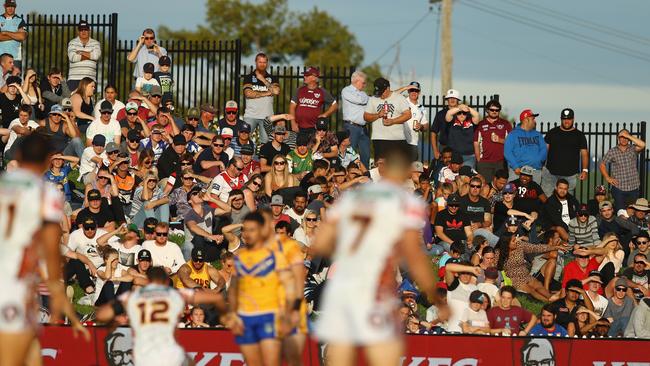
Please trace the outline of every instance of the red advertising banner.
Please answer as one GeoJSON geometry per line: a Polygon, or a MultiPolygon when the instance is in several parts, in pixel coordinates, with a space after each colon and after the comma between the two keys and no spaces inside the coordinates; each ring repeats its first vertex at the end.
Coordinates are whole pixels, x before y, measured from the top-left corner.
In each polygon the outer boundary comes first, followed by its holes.
{"type": "MultiPolygon", "coordinates": [[[[641,366],[650,366],[650,341],[621,339],[542,338],[456,335],[408,335],[407,339],[407,350],[399,366],[494,366],[515,365],[519,366],[536,365],[641,366]]],[[[40,336],[44,366],[71,365],[87,366],[94,365],[110,366],[117,365],[123,366],[132,365],[132,341],[130,328],[119,328],[109,333],[107,328],[89,328],[92,338],[90,342],[74,337],[69,327],[46,326],[40,336]]],[[[178,329],[177,336],[179,342],[198,366],[244,366],[244,361],[231,333],[224,330],[202,330],[178,329]]],[[[305,350],[304,364],[315,366],[326,364],[326,360],[321,361],[321,355],[327,355],[327,347],[310,339],[305,350]]]]}

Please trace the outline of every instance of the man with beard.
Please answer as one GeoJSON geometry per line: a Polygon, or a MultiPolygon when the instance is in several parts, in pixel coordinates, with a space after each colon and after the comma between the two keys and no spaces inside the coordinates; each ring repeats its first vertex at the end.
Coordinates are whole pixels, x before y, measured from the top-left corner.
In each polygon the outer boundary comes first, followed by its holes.
{"type": "MultiPolygon", "coordinates": [[[[629,243],[632,237],[639,233],[638,227],[631,222],[621,217],[614,214],[614,209],[612,203],[609,201],[604,201],[599,204],[600,214],[597,218],[598,226],[598,232],[601,240],[605,234],[611,232],[615,233],[621,239],[621,243],[629,243]]],[[[628,245],[623,245],[622,248],[625,252],[626,256],[629,255],[630,249],[628,245]]]]}
{"type": "Polygon", "coordinates": [[[569,240],[568,229],[568,225],[575,217],[580,203],[569,193],[570,185],[568,181],[563,178],[558,178],[553,194],[542,207],[541,217],[546,229],[551,228],[557,231],[560,235],[563,241],[569,240]]]}
{"type": "Polygon", "coordinates": [[[556,323],[555,305],[549,303],[543,306],[540,315],[540,323],[536,325],[530,330],[529,334],[533,336],[554,336],[565,337],[569,335],[566,329],[560,325],[556,323]]]}
{"type": "Polygon", "coordinates": [[[294,195],[293,205],[286,213],[288,216],[295,220],[298,224],[302,224],[304,218],[305,212],[307,205],[307,195],[304,191],[299,191],[294,195]]]}

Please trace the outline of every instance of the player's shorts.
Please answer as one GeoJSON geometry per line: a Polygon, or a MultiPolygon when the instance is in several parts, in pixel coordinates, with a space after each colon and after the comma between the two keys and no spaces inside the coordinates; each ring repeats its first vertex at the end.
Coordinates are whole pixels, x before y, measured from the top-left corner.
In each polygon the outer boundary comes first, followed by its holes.
{"type": "Polygon", "coordinates": [[[265,339],[272,339],[277,337],[277,330],[279,326],[279,318],[275,312],[255,315],[245,315],[239,314],[239,315],[243,322],[244,327],[244,331],[243,335],[234,337],[237,344],[251,344],[258,343],[265,339]]]}
{"type": "Polygon", "coordinates": [[[381,301],[377,301],[371,296],[363,296],[363,291],[357,292],[357,296],[353,295],[354,291],[341,291],[330,288],[326,288],[320,316],[316,325],[316,334],[321,342],[332,343],[342,343],[362,345],[381,343],[398,339],[401,333],[398,316],[397,305],[397,299],[388,299],[381,301]]]}
{"type": "Polygon", "coordinates": [[[3,288],[0,292],[0,332],[5,333],[19,333],[34,330],[36,312],[30,313],[33,310],[27,306],[28,300],[31,296],[30,291],[30,287],[23,282],[16,280],[10,281],[0,281],[0,288],[3,288]]]}

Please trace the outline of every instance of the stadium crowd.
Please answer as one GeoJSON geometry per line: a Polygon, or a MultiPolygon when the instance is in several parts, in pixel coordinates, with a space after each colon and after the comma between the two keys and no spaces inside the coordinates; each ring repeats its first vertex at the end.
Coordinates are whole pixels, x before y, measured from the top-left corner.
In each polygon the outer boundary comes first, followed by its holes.
{"type": "MultiPolygon", "coordinates": [[[[640,196],[637,156],[646,143],[622,129],[615,145],[597,165],[610,187],[598,186],[589,202],[579,202],[575,195],[576,184],[590,173],[590,155],[586,135],[574,126],[574,111],[568,107],[560,111],[561,124],[544,135],[536,129],[536,113],[526,108],[514,124],[502,118],[500,101],[488,101],[485,116],[463,103],[461,92],[451,89],[445,95],[446,107],[437,112],[431,122],[419,102],[421,87],[417,81],[396,89],[384,78],[373,79],[374,95],[364,93],[368,80],[362,72],[353,72],[350,85],[337,92],[319,86],[319,68],[309,67],[304,73],[304,85],[293,91],[289,111],[274,111],[274,99],[281,93],[277,77],[268,73],[268,58],[262,52],[255,57],[256,68],[243,81],[244,110],[233,100],[220,107],[202,103],[181,115],[175,114],[173,64],[165,49],[157,45],[154,30],[146,29],[127,59],[135,65],[133,87],[126,100],[118,101],[118,91],[109,84],[96,99],[96,64],[102,49],[83,20],[68,47],[69,65],[54,65],[39,83],[38,71],[20,65],[20,45],[27,36],[0,41],[0,105],[5,169],[13,169],[16,147],[31,133],[43,133],[57,150],[43,178],[55,184],[65,197],[61,253],[66,259],[64,273],[71,301],[77,285],[83,294],[80,305],[101,306],[148,282],[145,273],[150,266],[163,266],[177,288],[197,288],[227,294],[237,266],[234,259],[242,244],[242,219],[256,210],[269,210],[280,242],[297,242],[306,275],[304,296],[311,312],[318,315],[320,294],[332,262],[312,254],[309,247],[330,207],[347,191],[382,178],[384,152],[398,146],[410,149],[413,161],[411,178],[403,184],[426,202],[428,215],[422,218],[422,249],[429,254],[440,278],[436,287],[445,304],[429,306],[405,271],[394,268],[404,332],[418,334],[449,333],[650,337],[650,275],[648,222],[649,202],[640,196]],[[418,145],[428,130],[434,160],[420,161],[418,145]],[[334,132],[329,117],[341,107],[344,129],[334,132]],[[525,307],[541,302],[543,306],[537,315],[525,307]]],[[[220,326],[217,312],[209,306],[189,308],[183,326],[193,328],[220,326]]],[[[5,18],[15,17],[15,0],[5,1],[5,18]]],[[[15,20],[15,33],[26,32],[26,25],[15,20]]]]}

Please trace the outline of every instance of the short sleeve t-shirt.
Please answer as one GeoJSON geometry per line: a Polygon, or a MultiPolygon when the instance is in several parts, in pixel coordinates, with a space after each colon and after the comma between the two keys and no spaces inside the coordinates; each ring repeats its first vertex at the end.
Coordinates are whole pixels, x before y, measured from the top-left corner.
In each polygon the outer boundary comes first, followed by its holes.
{"type": "Polygon", "coordinates": [[[508,134],[512,130],[512,126],[508,121],[501,119],[496,120],[495,122],[491,123],[486,119],[484,119],[479,122],[474,131],[473,141],[479,144],[480,162],[499,162],[504,160],[504,144],[498,143],[492,141],[492,134],[496,134],[499,138],[504,140],[508,134]]]}
{"type": "Polygon", "coordinates": [[[484,222],[484,213],[491,213],[491,207],[489,201],[483,197],[479,197],[478,202],[472,202],[469,197],[469,193],[460,198],[460,211],[468,216],[471,222],[484,222]]]}
{"type": "Polygon", "coordinates": [[[86,138],[92,140],[95,135],[103,135],[106,139],[107,142],[112,142],[116,136],[121,136],[121,132],[120,123],[113,119],[111,119],[108,124],[103,123],[102,121],[98,120],[93,121],[88,127],[86,134],[86,138]]]}
{"type": "Polygon", "coordinates": [[[535,212],[539,212],[541,205],[539,198],[544,193],[540,185],[532,180],[525,186],[523,186],[519,178],[511,182],[517,187],[515,194],[514,208],[527,213],[535,212]]]}
{"type": "MultiPolygon", "coordinates": [[[[246,108],[244,114],[245,118],[263,119],[274,114],[273,111],[273,96],[264,96],[266,97],[254,98],[255,99],[247,98],[246,101],[246,108]]],[[[256,76],[255,69],[252,72],[244,77],[243,86],[244,92],[248,89],[258,92],[266,92],[270,89],[260,80],[256,76]]],[[[278,84],[278,80],[275,76],[265,72],[266,81],[272,84],[278,84]]]]}
{"type": "Polygon", "coordinates": [[[449,108],[445,107],[437,112],[432,123],[431,132],[437,134],[440,145],[446,146],[448,143],[448,128],[450,123],[446,121],[446,114],[449,108]]]}
{"type": "MultiPolygon", "coordinates": [[[[388,111],[387,118],[397,118],[410,108],[408,101],[403,96],[393,92],[387,99],[383,99],[376,97],[371,97],[366,107],[365,112],[374,114],[379,112],[386,107],[388,111]]],[[[371,140],[405,140],[404,127],[400,124],[386,126],[385,127],[381,118],[372,123],[372,129],[371,140]]]]}
{"type": "Polygon", "coordinates": [[[77,215],[76,220],[75,220],[78,225],[85,221],[86,218],[91,217],[97,222],[98,227],[104,227],[107,223],[115,220],[114,216],[106,201],[102,200],[99,213],[93,213],[87,208],[81,210],[77,215]]]}
{"type": "Polygon", "coordinates": [[[531,321],[532,314],[528,311],[520,307],[512,307],[506,310],[499,307],[492,307],[487,314],[491,328],[494,329],[510,328],[512,334],[515,334],[522,330],[522,325],[531,321]]]}
{"type": "Polygon", "coordinates": [[[164,97],[172,97],[172,90],[174,82],[172,74],[166,71],[166,73],[159,71],[153,73],[153,78],[157,80],[161,88],[163,98],[164,97]]]}
{"type": "Polygon", "coordinates": [[[586,138],[583,132],[576,129],[569,131],[564,131],[559,126],[550,130],[545,136],[545,142],[549,145],[546,166],[549,171],[554,175],[569,176],[576,174],[580,171],[580,150],[588,148],[586,138]]]}
{"type": "Polygon", "coordinates": [[[319,115],[322,113],[323,109],[337,102],[332,95],[326,90],[324,88],[318,87],[314,89],[310,89],[305,85],[297,89],[293,95],[291,102],[296,105],[295,112],[295,119],[299,127],[305,129],[314,128],[319,115]]]}
{"type": "Polygon", "coordinates": [[[260,159],[265,158],[268,164],[270,164],[274,156],[279,155],[285,156],[291,151],[289,145],[282,143],[280,149],[278,150],[273,146],[271,141],[270,141],[261,146],[259,154],[260,159]]]}
{"type": "Polygon", "coordinates": [[[470,221],[468,217],[463,213],[459,212],[455,215],[451,215],[447,209],[445,209],[436,215],[435,226],[441,226],[445,234],[451,239],[455,241],[458,240],[466,240],[467,238],[464,230],[465,226],[470,226],[470,221]]]}

